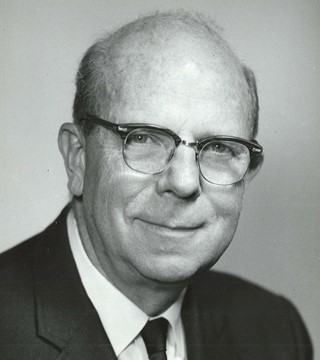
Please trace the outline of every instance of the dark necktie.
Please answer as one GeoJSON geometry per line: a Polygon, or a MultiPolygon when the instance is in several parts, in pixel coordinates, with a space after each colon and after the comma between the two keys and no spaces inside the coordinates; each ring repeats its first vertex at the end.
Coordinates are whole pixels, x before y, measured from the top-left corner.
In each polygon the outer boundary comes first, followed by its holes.
{"type": "Polygon", "coordinates": [[[148,352],[149,360],[167,360],[166,351],[166,342],[168,326],[168,322],[165,318],[160,318],[155,320],[149,321],[145,326],[141,332],[141,335],[145,343],[148,352]]]}

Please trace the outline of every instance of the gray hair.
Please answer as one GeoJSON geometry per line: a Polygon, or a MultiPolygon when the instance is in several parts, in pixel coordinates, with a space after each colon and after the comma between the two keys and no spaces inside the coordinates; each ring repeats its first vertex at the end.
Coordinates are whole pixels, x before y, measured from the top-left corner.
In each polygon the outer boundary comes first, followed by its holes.
{"type": "MultiPolygon", "coordinates": [[[[194,34],[201,39],[210,39],[223,48],[232,53],[229,47],[220,34],[221,30],[214,23],[211,19],[201,14],[182,10],[160,13],[156,13],[153,15],[141,18],[126,25],[110,35],[98,41],[89,48],[85,54],[80,64],[76,79],[76,91],[73,109],[73,117],[75,123],[80,123],[80,120],[84,118],[86,113],[90,113],[98,116],[102,116],[110,111],[111,104],[117,100],[118,92],[117,88],[121,87],[121,75],[115,65],[120,58],[119,48],[125,45],[132,35],[139,33],[142,38],[141,42],[146,37],[153,40],[161,34],[165,37],[170,35],[168,28],[180,29],[194,34]]],[[[251,105],[250,124],[251,124],[250,131],[251,138],[255,138],[258,130],[259,107],[256,83],[254,73],[233,54],[239,63],[247,83],[251,105]]],[[[88,135],[93,126],[86,121],[81,125],[85,135],[88,135]]]]}

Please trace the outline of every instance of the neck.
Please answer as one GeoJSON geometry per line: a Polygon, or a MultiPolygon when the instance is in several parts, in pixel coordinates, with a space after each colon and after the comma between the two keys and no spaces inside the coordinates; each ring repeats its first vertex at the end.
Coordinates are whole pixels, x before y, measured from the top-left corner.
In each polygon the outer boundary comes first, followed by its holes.
{"type": "Polygon", "coordinates": [[[120,278],[108,270],[99,259],[99,252],[103,252],[93,246],[86,225],[86,220],[84,214],[81,200],[77,199],[73,199],[72,206],[75,216],[81,240],[84,248],[88,257],[92,263],[102,275],[145,313],[151,317],[159,315],[172,305],[177,300],[182,290],[188,285],[184,282],[174,283],[165,283],[142,277],[136,276],[135,270],[127,274],[126,278],[120,278]]]}
{"type": "Polygon", "coordinates": [[[183,290],[185,286],[177,286],[173,287],[171,283],[170,286],[163,284],[156,284],[152,283],[152,286],[146,287],[144,283],[144,285],[136,288],[137,291],[126,293],[124,288],[124,291],[120,290],[132,301],[145,313],[149,316],[152,317],[156,316],[162,313],[166,310],[176,301],[183,290]]]}

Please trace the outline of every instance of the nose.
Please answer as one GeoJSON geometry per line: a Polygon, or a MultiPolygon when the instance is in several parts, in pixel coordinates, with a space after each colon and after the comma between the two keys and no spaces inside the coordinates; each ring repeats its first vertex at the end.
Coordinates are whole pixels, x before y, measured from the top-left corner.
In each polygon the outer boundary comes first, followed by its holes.
{"type": "Polygon", "coordinates": [[[176,150],[174,157],[167,169],[166,169],[160,174],[158,183],[157,184],[158,193],[174,193],[177,197],[184,198],[197,198],[200,194],[201,190],[200,183],[200,177],[199,170],[196,159],[196,154],[194,149],[190,147],[184,146],[181,144],[176,150]]]}

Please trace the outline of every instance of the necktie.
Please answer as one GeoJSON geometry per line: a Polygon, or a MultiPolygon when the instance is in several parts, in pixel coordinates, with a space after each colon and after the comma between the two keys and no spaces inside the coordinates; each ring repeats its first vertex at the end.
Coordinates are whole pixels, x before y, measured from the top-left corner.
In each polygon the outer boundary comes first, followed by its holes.
{"type": "Polygon", "coordinates": [[[166,341],[168,326],[168,322],[165,318],[160,318],[155,320],[149,321],[145,326],[141,332],[141,335],[145,343],[148,352],[149,360],[167,360],[166,351],[166,341]]]}

